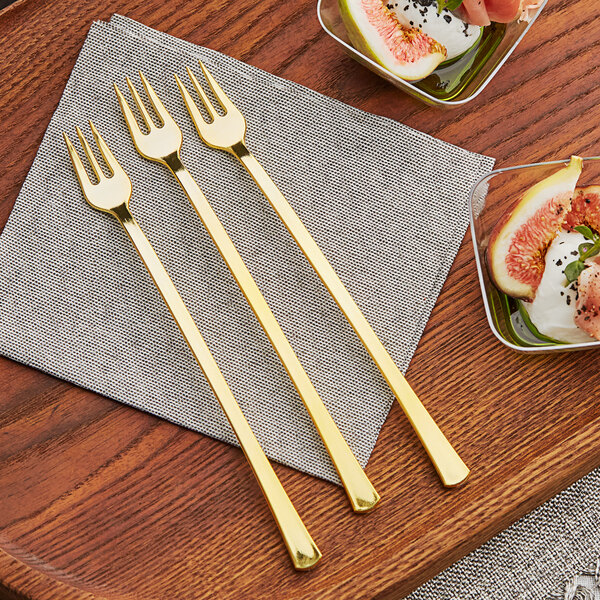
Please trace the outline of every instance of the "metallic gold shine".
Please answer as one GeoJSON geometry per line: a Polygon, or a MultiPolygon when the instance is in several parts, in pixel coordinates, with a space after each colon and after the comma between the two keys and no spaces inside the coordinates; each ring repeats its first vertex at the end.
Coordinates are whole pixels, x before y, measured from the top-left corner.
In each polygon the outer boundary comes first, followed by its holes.
{"type": "MultiPolygon", "coordinates": [[[[182,137],[181,131],[161,103],[158,112],[164,124],[162,128],[152,129],[146,134],[142,133],[124,97],[115,85],[118,98],[135,146],[144,157],[167,166],[180,184],[208,232],[278,355],[313,421],[339,475],[354,511],[366,512],[374,508],[380,497],[362,469],[322,401],[228,234],[204,195],[182,162],[180,156],[182,137]]],[[[217,83],[209,78],[214,93],[218,96],[223,96],[221,104],[229,120],[229,115],[233,115],[236,129],[244,124],[243,118],[235,117],[235,107],[224,95],[217,83]]],[[[209,111],[216,124],[224,119],[211,107],[209,111]]],[[[144,80],[145,89],[151,94],[155,94],[148,82],[144,80]]],[[[132,95],[138,103],[137,93],[132,95]]],[[[184,85],[178,80],[181,90],[184,85]]],[[[190,97],[186,102],[193,102],[190,97]]]]}
{"type": "Polygon", "coordinates": [[[196,325],[169,275],[128,208],[132,189],[131,182],[94,126],[90,123],[95,140],[105,161],[113,173],[109,178],[105,176],[95,158],[88,142],[78,127],[77,132],[85,152],[99,181],[95,183],[91,182],[79,155],[67,135],[63,134],[74,169],[86,200],[93,208],[110,213],[117,218],[127,233],[145,265],[219,402],[233,430],[263,492],[278,526],[294,566],[298,570],[310,569],[320,560],[321,554],[295,509],[252,431],[196,325]]]}
{"type": "MultiPolygon", "coordinates": [[[[205,143],[211,147],[224,150],[232,154],[241,162],[260,188],[351,325],[392,390],[428,454],[444,485],[448,487],[458,486],[468,478],[469,470],[437,425],[408,383],[337,275],[333,268],[295,212],[267,173],[245,145],[246,122],[243,116],[218,85],[205,66],[199,62],[204,75],[222,106],[226,107],[226,115],[216,117],[210,124],[203,119],[191,96],[178,78],[177,82],[187,108],[199,134],[205,143]]],[[[199,83],[188,67],[188,73],[202,101],[210,112],[208,98],[198,90],[199,83]]]]}

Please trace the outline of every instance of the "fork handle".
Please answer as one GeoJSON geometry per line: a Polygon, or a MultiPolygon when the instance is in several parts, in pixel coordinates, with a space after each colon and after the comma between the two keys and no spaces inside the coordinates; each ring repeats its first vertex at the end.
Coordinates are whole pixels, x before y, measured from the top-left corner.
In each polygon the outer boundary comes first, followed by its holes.
{"type": "Polygon", "coordinates": [[[167,163],[188,197],[273,346],[305,405],[338,473],[354,511],[359,512],[366,512],[374,508],[380,498],[346,442],[331,416],[327,410],[267,303],[226,231],[204,195],[177,155],[172,155],[167,163]]]}
{"type": "Polygon", "coordinates": [[[387,382],[428,454],[444,485],[450,488],[459,485],[467,479],[469,470],[442,432],[410,386],[341,281],[331,265],[291,206],[264,169],[243,143],[239,143],[231,148],[231,152],[237,157],[260,188],[351,325],[387,382]]]}
{"type": "Polygon", "coordinates": [[[174,284],[150,243],[127,207],[123,205],[116,210],[115,214],[126,231],[150,274],[220,404],[235,434],[261,488],[280,531],[295,568],[299,570],[305,570],[315,566],[321,556],[320,552],[300,518],[252,431],[212,355],[174,284]]]}

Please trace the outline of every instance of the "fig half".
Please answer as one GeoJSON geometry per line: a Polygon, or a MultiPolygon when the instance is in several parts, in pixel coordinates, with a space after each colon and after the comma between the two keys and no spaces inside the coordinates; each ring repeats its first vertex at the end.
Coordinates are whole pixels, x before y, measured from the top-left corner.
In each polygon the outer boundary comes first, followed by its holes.
{"type": "Polygon", "coordinates": [[[544,272],[546,250],[567,218],[576,185],[582,169],[582,158],[572,155],[569,165],[565,167],[531,187],[495,226],[492,232],[487,250],[487,261],[490,275],[497,287],[509,296],[526,300],[532,300],[544,272]]]}
{"type": "Polygon", "coordinates": [[[341,16],[350,39],[356,49],[376,61],[392,73],[405,80],[419,80],[429,75],[447,56],[446,48],[418,28],[404,26],[382,0],[338,0],[341,16]]]}

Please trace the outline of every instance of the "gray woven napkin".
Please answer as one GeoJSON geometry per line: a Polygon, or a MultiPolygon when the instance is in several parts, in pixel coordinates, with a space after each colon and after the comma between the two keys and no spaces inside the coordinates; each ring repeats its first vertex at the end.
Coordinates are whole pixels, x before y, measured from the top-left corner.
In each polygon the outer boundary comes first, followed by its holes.
{"type": "Polygon", "coordinates": [[[600,590],[593,577],[585,576],[586,572],[595,572],[600,553],[600,469],[597,469],[530,513],[409,595],[405,600],[592,600],[600,598],[600,590]]]}
{"type": "Polygon", "coordinates": [[[366,463],[394,398],[370,358],[272,209],[240,165],[226,153],[207,148],[197,136],[175,84],[174,72],[186,80],[185,65],[197,68],[197,57],[203,60],[248,119],[248,143],[298,213],[402,370],[406,370],[466,229],[466,203],[470,186],[493,165],[493,160],[445,143],[388,119],[368,114],[221,54],[161,34],[120,16],[109,23],[94,23],[0,240],[0,353],[104,395],[229,443],[236,440],[201,372],[126,235],[111,216],[94,211],[84,202],[60,134],[93,119],[133,182],[132,209],[180,291],[268,457],[333,482],[339,481],[327,454],[291,382],[193,209],[165,168],[141,158],[134,149],[112,89],[113,81],[125,88],[125,78],[142,70],[184,132],[182,157],[223,222],[324,401],[363,467],[366,463]]]}

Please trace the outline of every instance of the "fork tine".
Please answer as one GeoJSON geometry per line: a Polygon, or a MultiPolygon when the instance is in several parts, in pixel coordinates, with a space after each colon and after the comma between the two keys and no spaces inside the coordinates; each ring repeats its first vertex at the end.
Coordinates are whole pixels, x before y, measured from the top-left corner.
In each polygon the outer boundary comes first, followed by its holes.
{"type": "Polygon", "coordinates": [[[226,113],[230,110],[238,110],[228,97],[217,82],[210,73],[203,63],[199,59],[199,63],[204,75],[214,94],[226,113]]]}
{"type": "Polygon", "coordinates": [[[89,178],[79,155],[67,134],[63,132],[63,135],[77,178],[86,198],[93,185],[89,178]]]}
{"type": "Polygon", "coordinates": [[[88,159],[90,163],[92,169],[98,180],[98,181],[102,180],[105,176],[87,140],[84,136],[80,128],[77,125],[76,131],[81,144],[88,159]]]}
{"type": "Polygon", "coordinates": [[[179,77],[175,73],[175,78],[183,98],[188,111],[201,137],[202,137],[201,130],[202,125],[206,123],[191,95],[179,77]]]}
{"type": "Polygon", "coordinates": [[[131,135],[135,143],[143,134],[135,117],[127,101],[117,85],[113,84],[121,109],[123,115],[131,135]]]}
{"type": "Polygon", "coordinates": [[[126,77],[126,81],[132,96],[135,102],[145,124],[149,130],[152,130],[155,126],[150,115],[139,94],[137,90],[129,77],[126,77]]]}
{"type": "Polygon", "coordinates": [[[89,123],[93,136],[103,158],[113,175],[121,172],[124,174],[123,170],[110,149],[91,120],[90,119],[89,123]]]}
{"type": "Polygon", "coordinates": [[[147,79],[141,71],[138,72],[148,98],[155,112],[164,126],[168,121],[170,125],[175,123],[172,117],[165,107],[147,79]]]}
{"type": "Polygon", "coordinates": [[[218,114],[215,109],[211,101],[197,79],[194,74],[189,67],[186,67],[187,72],[189,77],[192,82],[195,89],[204,105],[210,116],[213,120],[217,118],[218,114]]]}

